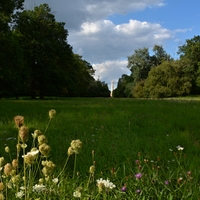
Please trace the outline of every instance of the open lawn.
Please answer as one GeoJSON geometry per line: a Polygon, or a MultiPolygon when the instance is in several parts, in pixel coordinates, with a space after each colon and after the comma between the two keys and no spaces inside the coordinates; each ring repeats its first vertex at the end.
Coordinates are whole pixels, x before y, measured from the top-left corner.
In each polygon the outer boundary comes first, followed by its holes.
{"type": "MultiPolygon", "coordinates": [[[[18,132],[13,119],[14,116],[19,115],[24,116],[25,124],[29,129],[29,139],[26,143],[28,146],[22,154],[26,154],[30,150],[32,143],[32,138],[31,134],[37,129],[44,133],[48,140],[48,145],[52,148],[47,160],[51,160],[57,165],[51,177],[57,177],[62,170],[61,179],[66,181],[65,186],[61,184],[63,189],[52,196],[41,194],[32,194],[34,198],[47,199],[71,199],[76,198],[76,193],[81,195],[81,199],[196,199],[200,198],[200,161],[199,157],[200,153],[200,101],[194,101],[186,99],[172,100],[147,100],[127,99],[105,98],[68,98],[59,100],[0,100],[0,157],[4,157],[5,163],[10,161],[16,157],[16,145],[18,141],[18,132]],[[79,153],[68,156],[67,152],[71,142],[78,139],[82,142],[82,147],[79,153]],[[101,189],[102,184],[97,184],[96,180],[101,178],[108,179],[117,187],[111,188],[107,188],[104,181],[101,189]],[[53,119],[49,121],[48,111],[52,109],[56,109],[56,115],[53,119]],[[89,172],[90,165],[95,167],[95,172],[89,172]],[[9,154],[3,150],[7,146],[10,150],[9,154]],[[63,167],[67,158],[68,158],[66,167],[63,167]],[[69,186],[72,180],[73,184],[69,186]]],[[[28,199],[26,190],[22,198],[28,199]]],[[[36,184],[37,180],[33,180],[32,185],[36,184]]],[[[10,196],[19,191],[16,189],[10,196]]],[[[18,159],[23,163],[23,158],[18,159]]],[[[2,193],[5,194],[5,187],[2,193]]],[[[28,181],[24,183],[28,185],[28,181]]]]}

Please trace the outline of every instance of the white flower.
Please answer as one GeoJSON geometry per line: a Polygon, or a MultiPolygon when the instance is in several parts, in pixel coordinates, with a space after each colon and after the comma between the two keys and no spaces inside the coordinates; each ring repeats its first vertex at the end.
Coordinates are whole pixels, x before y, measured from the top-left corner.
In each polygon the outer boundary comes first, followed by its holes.
{"type": "Polygon", "coordinates": [[[24,196],[24,192],[22,191],[20,191],[15,194],[16,198],[20,198],[20,199],[24,196]]]}
{"type": "Polygon", "coordinates": [[[73,194],[74,197],[79,198],[81,197],[81,192],[77,190],[77,192],[76,190],[73,194]]]}
{"type": "Polygon", "coordinates": [[[33,185],[32,191],[35,192],[39,192],[37,193],[42,192],[46,190],[46,188],[42,183],[41,185],[37,184],[34,186],[33,185]]]}
{"type": "Polygon", "coordinates": [[[106,187],[104,188],[108,188],[112,189],[116,187],[114,184],[107,179],[108,180],[104,180],[101,178],[97,180],[97,184],[102,184],[106,187]]]}
{"type": "Polygon", "coordinates": [[[35,156],[39,153],[39,150],[34,150],[30,152],[29,151],[26,155],[22,155],[23,158],[26,156],[30,155],[34,157],[35,156]]]}
{"type": "Polygon", "coordinates": [[[58,183],[58,178],[54,178],[53,180],[52,178],[52,182],[56,184],[58,183]]]}
{"type": "Polygon", "coordinates": [[[184,150],[184,147],[181,147],[179,144],[176,148],[180,151],[184,150]]]}

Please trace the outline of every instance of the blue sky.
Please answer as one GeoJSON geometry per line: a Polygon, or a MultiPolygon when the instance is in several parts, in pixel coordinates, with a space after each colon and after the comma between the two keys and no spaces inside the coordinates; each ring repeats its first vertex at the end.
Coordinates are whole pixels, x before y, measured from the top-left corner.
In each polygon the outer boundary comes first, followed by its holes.
{"type": "Polygon", "coordinates": [[[127,68],[127,57],[132,55],[136,49],[146,47],[151,50],[155,44],[162,45],[164,48],[172,57],[177,58],[177,54],[178,46],[183,45],[186,39],[190,39],[200,34],[200,0],[114,0],[72,0],[25,0],[25,8],[30,9],[42,3],[47,3],[50,7],[55,15],[57,21],[61,21],[66,23],[66,28],[69,32],[68,42],[73,48],[74,53],[78,53],[87,61],[92,64],[95,71],[95,78],[99,77],[101,81],[105,81],[110,86],[112,79],[116,85],[118,80],[122,74],[128,74],[131,72],[127,68]]]}

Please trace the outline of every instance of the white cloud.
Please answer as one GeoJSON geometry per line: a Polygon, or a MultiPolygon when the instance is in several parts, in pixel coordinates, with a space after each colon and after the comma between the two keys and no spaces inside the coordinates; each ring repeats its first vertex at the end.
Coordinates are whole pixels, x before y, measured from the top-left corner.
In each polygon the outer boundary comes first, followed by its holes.
{"type": "Polygon", "coordinates": [[[84,50],[83,54],[83,58],[87,60],[92,63],[99,63],[103,62],[107,60],[114,60],[126,57],[132,55],[135,49],[143,47],[153,47],[154,44],[163,44],[164,41],[173,37],[173,32],[164,28],[160,24],[156,24],[147,22],[142,22],[135,20],[131,20],[127,23],[116,25],[112,22],[108,20],[101,20],[101,21],[84,23],[80,31],[73,32],[69,36],[69,42],[73,47],[74,51],[77,52],[80,48],[84,50]]]}
{"type": "MultiPolygon", "coordinates": [[[[117,83],[118,79],[120,78],[122,74],[130,74],[130,70],[127,68],[127,64],[128,64],[127,60],[116,60],[112,61],[108,61],[100,63],[94,64],[93,63],[93,68],[98,72],[96,73],[95,74],[95,79],[101,79],[99,80],[104,81],[109,84],[113,81],[116,83],[117,83]]],[[[116,84],[115,85],[116,88],[116,84]]]]}
{"type": "MultiPolygon", "coordinates": [[[[85,60],[91,63],[96,71],[96,79],[99,75],[102,81],[110,82],[112,80],[118,80],[122,74],[129,74],[129,70],[126,68],[127,64],[127,57],[133,54],[135,49],[146,47],[152,48],[154,44],[164,45],[165,41],[174,37],[175,32],[174,32],[163,27],[157,23],[151,23],[147,21],[141,21],[130,19],[129,22],[121,24],[115,24],[111,21],[106,19],[110,16],[117,14],[121,14],[125,15],[130,12],[134,12],[143,10],[147,8],[164,6],[165,0],[90,0],[25,0],[25,8],[30,9],[43,3],[48,3],[54,15],[55,15],[57,21],[65,22],[69,33],[68,42],[73,48],[74,53],[82,55],[85,60]]],[[[181,32],[181,30],[177,30],[177,32],[181,32]]]]}

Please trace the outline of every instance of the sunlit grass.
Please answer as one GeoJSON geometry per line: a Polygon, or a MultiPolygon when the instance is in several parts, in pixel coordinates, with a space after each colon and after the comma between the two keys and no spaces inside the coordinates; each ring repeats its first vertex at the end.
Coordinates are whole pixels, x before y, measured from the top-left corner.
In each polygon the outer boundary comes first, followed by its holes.
{"type": "MultiPolygon", "coordinates": [[[[59,180],[56,184],[47,181],[42,183],[39,181],[41,177],[42,172],[32,180],[27,179],[27,182],[21,181],[19,186],[29,185],[30,198],[51,199],[72,199],[81,195],[82,199],[199,199],[199,180],[200,176],[199,169],[200,165],[199,160],[200,141],[199,128],[199,119],[200,103],[197,101],[174,101],[152,100],[114,99],[67,99],[69,100],[45,101],[0,101],[0,128],[2,152],[0,156],[5,158],[5,164],[15,158],[16,154],[16,147],[18,132],[15,127],[13,117],[17,115],[24,116],[25,124],[29,129],[29,133],[33,133],[37,129],[41,130],[48,139],[48,144],[52,149],[49,155],[48,159],[53,161],[56,166],[51,175],[49,180],[59,180]],[[77,154],[73,154],[68,158],[68,150],[72,140],[80,139],[82,143],[81,151],[77,154]],[[111,189],[97,183],[100,178],[106,181],[107,179],[116,186],[111,189]],[[45,186],[46,190],[39,194],[32,191],[34,186],[39,184],[45,186]],[[48,112],[52,109],[56,109],[56,115],[49,123],[48,112]],[[3,151],[6,146],[11,150],[9,154],[3,151]],[[95,166],[95,171],[90,173],[90,166],[95,166]],[[141,173],[141,177],[134,176],[141,173]],[[183,149],[178,149],[179,144],[183,149]],[[50,190],[56,191],[50,194],[50,190]],[[27,183],[31,180],[31,184],[27,183]]],[[[14,196],[18,190],[11,188],[4,188],[2,192],[6,197],[6,190],[10,196],[14,196]]],[[[32,138],[30,134],[25,154],[31,150],[32,138]]],[[[45,167],[40,164],[39,172],[45,167]]],[[[2,179],[5,185],[7,179],[2,179]]],[[[26,172],[22,170],[20,176],[26,172]]],[[[19,162],[23,162],[22,157],[19,162]]]]}

